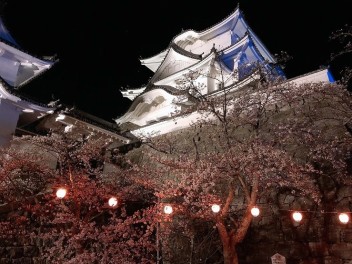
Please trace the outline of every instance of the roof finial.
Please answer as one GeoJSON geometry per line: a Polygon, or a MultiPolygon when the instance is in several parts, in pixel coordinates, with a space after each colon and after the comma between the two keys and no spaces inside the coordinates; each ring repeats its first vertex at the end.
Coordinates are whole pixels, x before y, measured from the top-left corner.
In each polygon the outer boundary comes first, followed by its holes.
{"type": "Polygon", "coordinates": [[[236,7],[236,9],[239,9],[240,5],[240,4],[239,0],[236,7]]]}
{"type": "Polygon", "coordinates": [[[215,43],[213,43],[213,48],[212,46],[211,52],[215,52],[216,54],[216,50],[217,51],[215,47],[215,43]]]}

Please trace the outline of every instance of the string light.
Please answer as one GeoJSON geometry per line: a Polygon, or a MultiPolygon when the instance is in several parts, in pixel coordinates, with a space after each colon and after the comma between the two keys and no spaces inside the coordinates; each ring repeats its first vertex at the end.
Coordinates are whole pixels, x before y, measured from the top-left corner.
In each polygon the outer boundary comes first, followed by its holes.
{"type": "Polygon", "coordinates": [[[59,188],[56,192],[56,196],[61,199],[65,197],[67,193],[67,189],[63,188],[59,188]]]}
{"type": "Polygon", "coordinates": [[[340,213],[339,215],[339,219],[341,223],[346,224],[349,222],[349,218],[348,214],[344,213],[340,213]]]}
{"type": "MultiPolygon", "coordinates": [[[[339,220],[342,224],[346,224],[348,223],[350,219],[349,214],[351,214],[351,212],[345,212],[341,213],[336,211],[325,211],[323,210],[319,211],[302,210],[298,211],[293,211],[292,218],[297,222],[299,222],[302,220],[303,216],[302,217],[302,212],[311,213],[331,214],[338,214],[338,218],[339,220]]],[[[279,210],[286,211],[291,211],[293,210],[287,210],[281,209],[279,210]]]]}
{"type": "MultiPolygon", "coordinates": [[[[339,212],[335,212],[315,211],[311,211],[299,210],[301,211],[294,210],[280,209],[278,210],[285,211],[292,211],[292,217],[294,221],[298,223],[302,221],[303,217],[302,212],[307,212],[311,213],[315,212],[326,213],[337,213],[339,212]]],[[[349,217],[348,213],[339,213],[339,218],[339,219],[341,223],[346,224],[349,222],[349,217]]],[[[260,215],[260,210],[257,206],[253,206],[251,209],[251,213],[253,217],[256,217],[260,215]]],[[[173,209],[171,205],[165,205],[163,211],[164,209],[164,213],[169,215],[173,213],[173,209]]],[[[217,213],[219,212],[221,208],[220,205],[216,204],[212,204],[211,208],[212,212],[217,213]]]]}
{"type": "Polygon", "coordinates": [[[111,207],[116,207],[118,205],[118,201],[116,197],[111,197],[108,201],[108,205],[111,207]]]}
{"type": "Polygon", "coordinates": [[[215,213],[218,213],[220,210],[220,205],[216,204],[214,204],[211,206],[211,210],[215,213]]]}
{"type": "MultiPolygon", "coordinates": [[[[344,224],[348,224],[350,219],[349,214],[352,212],[346,212],[340,213],[336,211],[331,212],[327,212],[322,210],[321,211],[299,210],[300,211],[294,210],[280,209],[278,210],[285,211],[292,211],[292,217],[294,221],[299,223],[303,218],[302,212],[315,213],[327,213],[338,214],[338,218],[341,223],[344,224]]],[[[62,187],[57,189],[56,194],[57,198],[62,199],[67,195],[67,189],[62,187]]],[[[115,197],[110,197],[108,201],[108,205],[111,207],[115,207],[118,206],[118,199],[115,197]]],[[[256,217],[260,215],[260,210],[257,206],[253,206],[251,209],[251,213],[253,217],[256,217]]],[[[171,205],[165,205],[163,209],[163,210],[165,214],[169,215],[173,213],[173,209],[171,205]]],[[[221,208],[220,205],[216,204],[212,204],[211,208],[212,212],[216,213],[220,212],[221,208]]]]}
{"type": "Polygon", "coordinates": [[[165,206],[164,207],[164,213],[170,215],[173,211],[173,209],[171,205],[167,205],[165,206]]]}
{"type": "Polygon", "coordinates": [[[295,211],[292,215],[292,216],[294,220],[294,221],[299,222],[301,221],[303,217],[301,213],[297,211],[295,211]]]}
{"type": "Polygon", "coordinates": [[[251,209],[251,213],[253,217],[255,217],[259,216],[260,212],[259,208],[255,206],[251,209]]]}

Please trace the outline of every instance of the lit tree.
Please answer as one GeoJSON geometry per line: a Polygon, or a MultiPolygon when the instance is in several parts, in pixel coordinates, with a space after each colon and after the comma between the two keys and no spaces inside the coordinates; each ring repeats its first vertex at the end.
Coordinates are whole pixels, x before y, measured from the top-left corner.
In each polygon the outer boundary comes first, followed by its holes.
{"type": "Polygon", "coordinates": [[[155,246],[153,204],[148,204],[149,195],[148,191],[133,184],[128,179],[128,164],[123,162],[123,158],[115,158],[121,162],[113,165],[113,172],[107,173],[104,169],[104,164],[109,161],[109,157],[106,153],[105,142],[99,139],[74,139],[53,134],[49,137],[25,137],[15,140],[9,148],[1,150],[0,178],[1,202],[0,211],[5,217],[1,219],[1,233],[2,239],[12,239],[17,243],[22,240],[26,244],[33,244],[38,245],[40,252],[38,259],[56,263],[155,263],[155,246]],[[60,194],[55,192],[60,188],[67,191],[60,194]],[[109,198],[113,196],[115,198],[109,206],[109,198]]]}
{"type": "MultiPolygon", "coordinates": [[[[198,73],[191,73],[182,85],[196,103],[190,111],[196,110],[203,113],[203,117],[187,130],[146,140],[144,166],[137,170],[143,174],[143,183],[153,187],[162,204],[169,204],[175,207],[166,224],[162,225],[168,237],[163,236],[163,259],[172,263],[180,263],[173,259],[181,254],[173,254],[172,262],[167,256],[174,250],[182,250],[182,246],[170,243],[172,228],[178,237],[182,234],[190,239],[191,245],[200,223],[207,223],[216,227],[222,245],[223,259],[226,264],[238,264],[237,247],[244,239],[252,221],[251,209],[257,205],[258,200],[274,188],[282,192],[288,192],[295,196],[304,196],[312,202],[319,203],[324,196],[320,184],[322,179],[329,178],[338,183],[351,183],[350,158],[351,136],[345,128],[352,115],[352,96],[342,87],[337,85],[315,84],[297,86],[292,83],[276,83],[254,82],[245,89],[230,93],[230,87],[224,87],[220,96],[203,96],[193,79],[198,73]],[[216,214],[210,210],[213,204],[220,205],[220,211],[216,214]]],[[[197,261],[191,247],[188,262],[197,261]]],[[[203,255],[203,260],[208,257],[203,255]]]]}
{"type": "Polygon", "coordinates": [[[332,57],[333,59],[339,56],[345,55],[352,52],[352,45],[351,41],[352,37],[352,27],[349,25],[345,25],[345,27],[341,29],[337,30],[333,32],[332,33],[330,37],[333,40],[337,40],[342,44],[342,48],[339,52],[332,54],[332,57]]]}
{"type": "MultiPolygon", "coordinates": [[[[335,31],[330,35],[330,39],[334,41],[340,42],[340,46],[337,51],[331,54],[331,58],[330,58],[332,62],[336,61],[341,60],[341,58],[345,59],[345,63],[349,63],[342,69],[341,74],[341,80],[344,84],[348,84],[351,85],[350,80],[351,82],[352,76],[352,71],[349,58],[350,59],[351,58],[352,50],[352,26],[350,25],[345,25],[344,27],[340,29],[335,31]]],[[[351,87],[349,87],[350,89],[351,91],[351,87]]]]}

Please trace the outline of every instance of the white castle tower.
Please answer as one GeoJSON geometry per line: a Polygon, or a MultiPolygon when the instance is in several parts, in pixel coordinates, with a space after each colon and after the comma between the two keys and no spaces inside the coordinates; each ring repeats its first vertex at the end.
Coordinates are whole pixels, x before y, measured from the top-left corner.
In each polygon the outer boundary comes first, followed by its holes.
{"type": "MultiPolygon", "coordinates": [[[[236,90],[258,78],[258,64],[261,69],[261,75],[267,78],[275,78],[280,77],[286,79],[282,69],[278,66],[274,57],[256,35],[246,21],[238,5],[230,15],[218,23],[202,31],[187,30],[174,37],[167,48],[154,56],[140,60],[142,64],[150,69],[154,74],[147,85],[139,88],[122,91],[123,96],[133,100],[126,114],[116,120],[119,125],[128,125],[134,128],[130,131],[135,135],[150,134],[163,134],[187,127],[197,116],[196,114],[185,117],[177,117],[177,121],[172,116],[191,103],[180,90],[182,79],[187,74],[201,72],[193,80],[199,87],[203,87],[201,93],[206,96],[214,96],[223,89],[229,89],[236,90]]],[[[294,82],[325,82],[334,81],[328,69],[323,69],[310,74],[295,78],[294,82]]]]}

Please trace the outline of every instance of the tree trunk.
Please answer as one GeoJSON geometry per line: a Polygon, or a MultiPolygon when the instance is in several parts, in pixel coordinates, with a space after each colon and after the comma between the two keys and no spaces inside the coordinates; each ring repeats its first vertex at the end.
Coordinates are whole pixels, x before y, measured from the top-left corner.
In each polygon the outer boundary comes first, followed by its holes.
{"type": "Polygon", "coordinates": [[[253,185],[251,193],[246,188],[246,186],[239,176],[239,178],[247,195],[248,204],[246,211],[243,216],[241,220],[238,224],[236,229],[228,230],[225,225],[224,218],[228,213],[231,202],[233,201],[234,195],[233,189],[230,188],[226,201],[220,216],[217,219],[216,224],[222,244],[223,250],[224,264],[238,264],[238,256],[236,250],[236,245],[242,242],[247,232],[252,220],[251,209],[255,203],[257,196],[258,187],[259,181],[259,175],[253,179],[253,185]]]}
{"type": "Polygon", "coordinates": [[[243,217],[237,230],[228,231],[223,220],[219,218],[216,225],[219,233],[223,248],[224,264],[238,264],[238,258],[236,249],[236,245],[242,242],[246,234],[251,222],[252,218],[250,211],[252,204],[250,203],[243,217]]]}
{"type": "Polygon", "coordinates": [[[218,219],[217,224],[217,228],[219,233],[223,248],[223,252],[224,264],[238,264],[238,255],[237,257],[235,238],[231,232],[229,233],[226,228],[224,223],[222,220],[218,219]]]}
{"type": "Polygon", "coordinates": [[[232,243],[228,243],[228,245],[227,246],[223,245],[223,250],[224,264],[238,264],[238,258],[235,245],[232,243]]]}

